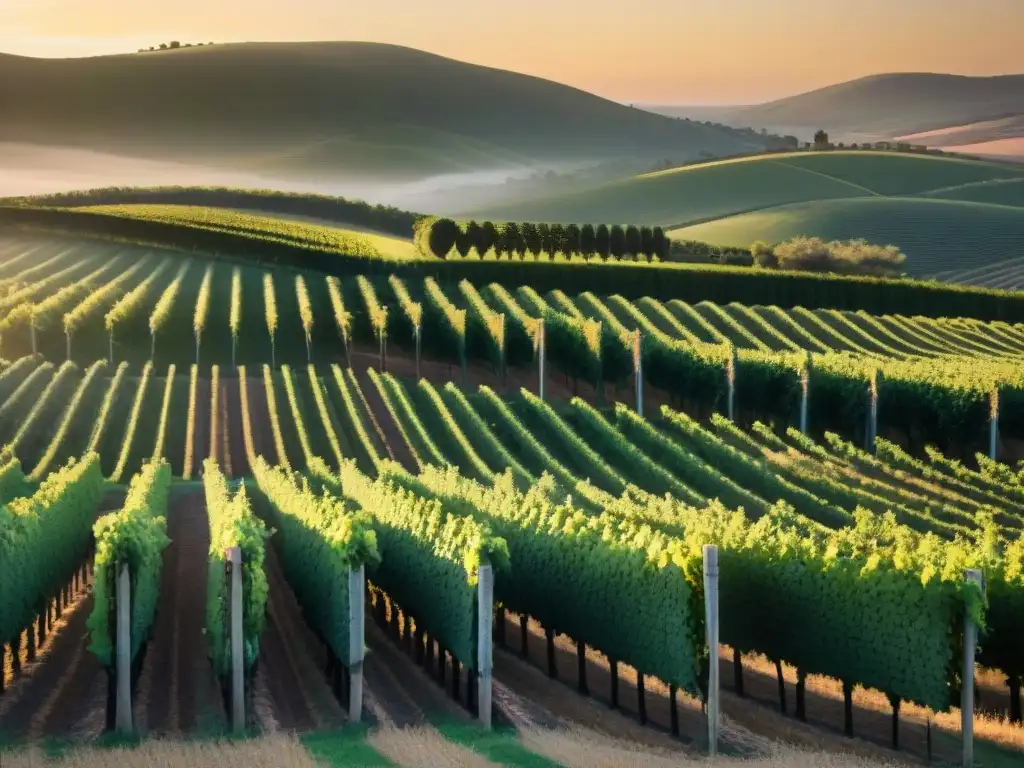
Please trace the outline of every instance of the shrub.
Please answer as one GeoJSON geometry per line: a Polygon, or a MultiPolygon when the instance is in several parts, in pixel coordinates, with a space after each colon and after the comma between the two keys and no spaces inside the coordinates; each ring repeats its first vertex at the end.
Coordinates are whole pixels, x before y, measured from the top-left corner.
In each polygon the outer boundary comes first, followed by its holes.
{"type": "Polygon", "coordinates": [[[755,263],[753,257],[749,251],[741,250],[730,250],[728,251],[723,251],[720,258],[720,262],[725,265],[740,266],[751,266],[755,263]]]}
{"type": "Polygon", "coordinates": [[[750,247],[750,252],[755,265],[764,268],[775,268],[779,266],[779,262],[772,247],[762,241],[757,241],[750,247]]]}
{"type": "Polygon", "coordinates": [[[891,277],[903,275],[902,267],[906,257],[897,247],[892,245],[882,246],[870,244],[860,239],[848,241],[825,241],[821,238],[800,236],[775,246],[774,253],[780,269],[891,277]]]}

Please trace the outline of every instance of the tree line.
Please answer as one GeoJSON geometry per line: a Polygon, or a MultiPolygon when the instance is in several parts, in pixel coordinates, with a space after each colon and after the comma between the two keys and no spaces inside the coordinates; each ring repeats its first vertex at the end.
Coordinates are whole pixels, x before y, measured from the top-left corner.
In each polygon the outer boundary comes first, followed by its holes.
{"type": "Polygon", "coordinates": [[[474,252],[480,256],[492,253],[497,257],[522,258],[528,254],[534,255],[562,253],[566,256],[633,258],[668,260],[671,242],[661,227],[597,224],[569,225],[526,222],[507,222],[500,225],[490,221],[478,222],[472,220],[462,225],[450,218],[427,217],[417,222],[414,228],[415,243],[423,254],[443,259],[456,254],[464,258],[474,252]]]}

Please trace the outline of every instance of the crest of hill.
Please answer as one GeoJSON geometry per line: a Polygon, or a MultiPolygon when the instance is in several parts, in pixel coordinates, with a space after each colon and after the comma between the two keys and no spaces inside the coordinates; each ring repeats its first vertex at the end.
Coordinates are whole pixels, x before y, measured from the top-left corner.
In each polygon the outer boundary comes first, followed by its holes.
{"type": "Polygon", "coordinates": [[[688,123],[628,107],[562,84],[520,74],[466,63],[400,46],[358,42],[222,44],[126,55],[54,60],[0,55],[1,140],[76,146],[138,156],[198,161],[263,173],[345,172],[410,178],[482,168],[513,168],[540,162],[689,157],[705,151],[721,155],[752,150],[751,139],[731,130],[688,123]]]}
{"type": "Polygon", "coordinates": [[[545,221],[555,223],[626,223],[679,227],[784,205],[816,201],[869,197],[899,197],[922,196],[942,190],[948,193],[1008,180],[1024,179],[1024,166],[955,158],[882,151],[838,151],[781,153],[703,163],[631,177],[573,194],[534,199],[524,203],[464,212],[463,218],[545,221]]]}
{"type": "Polygon", "coordinates": [[[755,106],[736,109],[730,112],[730,123],[749,125],[780,125],[827,129],[839,132],[877,135],[890,138],[1001,118],[1024,113],[1024,75],[978,77],[925,73],[891,73],[866,77],[755,106]]]}

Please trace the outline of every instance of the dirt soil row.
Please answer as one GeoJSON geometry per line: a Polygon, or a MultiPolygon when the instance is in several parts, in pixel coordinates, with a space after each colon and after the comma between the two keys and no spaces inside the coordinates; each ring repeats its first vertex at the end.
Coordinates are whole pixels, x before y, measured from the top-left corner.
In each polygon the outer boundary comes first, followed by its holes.
{"type": "MultiPolygon", "coordinates": [[[[89,640],[87,621],[92,609],[92,567],[91,556],[67,587],[67,605],[63,604],[58,618],[56,600],[48,605],[48,630],[44,641],[37,644],[35,660],[29,662],[27,634],[22,636],[19,674],[15,677],[11,655],[5,654],[6,666],[0,672],[4,677],[4,692],[0,697],[0,740],[31,741],[46,739],[65,741],[89,740],[104,729],[107,686],[105,672],[97,658],[88,650],[89,640]]],[[[123,503],[124,491],[116,490],[106,493],[97,509],[97,517],[119,508],[123,503]]],[[[32,633],[38,638],[35,627],[32,633]]]]}

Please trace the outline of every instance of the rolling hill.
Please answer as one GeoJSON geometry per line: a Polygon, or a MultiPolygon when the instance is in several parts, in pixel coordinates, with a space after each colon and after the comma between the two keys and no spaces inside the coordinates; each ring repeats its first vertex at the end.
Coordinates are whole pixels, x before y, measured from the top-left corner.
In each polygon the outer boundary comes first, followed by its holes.
{"type": "Polygon", "coordinates": [[[1013,179],[1000,179],[982,183],[959,186],[930,192],[922,196],[944,199],[1024,207],[1024,177],[1013,179]]]}
{"type": "Polygon", "coordinates": [[[967,154],[1014,160],[1024,157],[1024,75],[981,77],[920,73],[893,73],[870,76],[758,105],[701,107],[697,106],[647,105],[645,109],[662,115],[719,123],[740,128],[751,126],[810,140],[815,129],[824,128],[835,142],[855,143],[895,140],[941,148],[967,154]]]}
{"type": "Polygon", "coordinates": [[[977,77],[924,73],[894,73],[870,76],[755,106],[730,111],[730,124],[760,126],[784,125],[822,128],[836,132],[867,134],[890,138],[1024,114],[1024,75],[977,77]]]}
{"type": "Polygon", "coordinates": [[[1024,159],[1024,113],[992,120],[988,120],[899,137],[901,141],[941,148],[947,151],[999,159],[1020,160],[1024,159]]]}
{"type": "Polygon", "coordinates": [[[553,222],[623,222],[679,227],[752,211],[801,202],[862,197],[922,195],[942,190],[949,194],[968,185],[979,185],[995,181],[1024,179],[1024,167],[987,162],[923,155],[858,150],[847,151],[783,153],[709,162],[635,176],[575,194],[533,200],[522,204],[465,212],[478,218],[537,220],[553,222]]]}
{"type": "Polygon", "coordinates": [[[633,158],[695,157],[701,151],[726,154],[752,150],[751,139],[730,130],[692,124],[627,107],[561,84],[511,72],[473,65],[400,46],[355,42],[218,45],[137,54],[54,60],[0,55],[0,141],[83,148],[129,156],[196,163],[282,178],[338,176],[413,179],[439,174],[633,158]]]}
{"type": "Polygon", "coordinates": [[[746,247],[756,240],[777,242],[799,234],[845,239],[862,237],[870,241],[900,246],[908,256],[908,271],[917,275],[984,264],[1024,253],[1024,166],[928,155],[860,150],[784,153],[704,163],[637,176],[573,195],[534,200],[524,204],[465,212],[464,218],[545,221],[553,223],[617,222],[665,226],[675,238],[746,247]]]}
{"type": "Polygon", "coordinates": [[[990,141],[1018,138],[1024,136],[1024,113],[997,119],[981,121],[963,125],[957,125],[935,130],[901,136],[900,140],[916,144],[924,144],[932,147],[945,148],[959,148],[990,141]]]}
{"type": "Polygon", "coordinates": [[[669,235],[681,239],[703,241],[725,246],[748,246],[758,239],[774,243],[800,235],[818,236],[828,240],[863,238],[870,242],[897,245],[908,255],[906,267],[909,275],[924,276],[969,264],[974,267],[1003,260],[1024,253],[1024,208],[958,201],[908,198],[873,197],[841,200],[828,200],[794,204],[729,217],[672,231],[669,235]]]}

